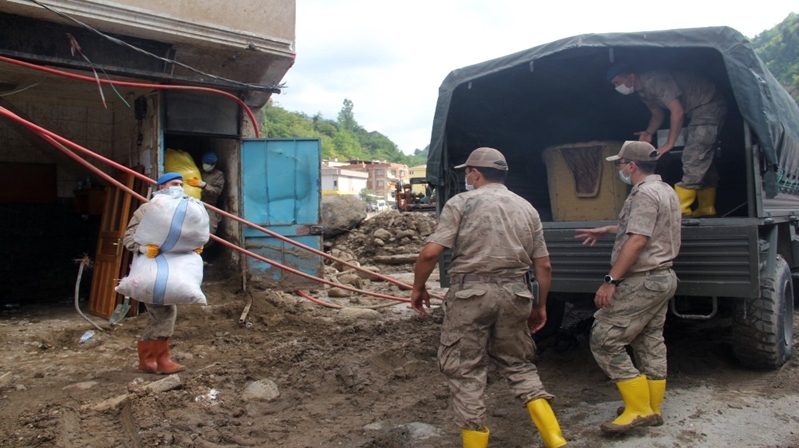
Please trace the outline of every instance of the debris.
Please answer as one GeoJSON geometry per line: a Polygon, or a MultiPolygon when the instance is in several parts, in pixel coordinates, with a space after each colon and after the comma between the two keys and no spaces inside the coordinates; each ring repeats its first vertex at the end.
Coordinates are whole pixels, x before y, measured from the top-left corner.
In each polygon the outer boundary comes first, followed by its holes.
{"type": "Polygon", "coordinates": [[[255,381],[247,385],[242,394],[241,400],[246,401],[260,400],[265,401],[275,401],[280,395],[277,385],[272,381],[268,379],[263,379],[261,380],[255,381]]]}
{"type": "Polygon", "coordinates": [[[95,334],[96,333],[92,330],[87,330],[79,339],[79,343],[82,344],[90,340],[95,334]]]}

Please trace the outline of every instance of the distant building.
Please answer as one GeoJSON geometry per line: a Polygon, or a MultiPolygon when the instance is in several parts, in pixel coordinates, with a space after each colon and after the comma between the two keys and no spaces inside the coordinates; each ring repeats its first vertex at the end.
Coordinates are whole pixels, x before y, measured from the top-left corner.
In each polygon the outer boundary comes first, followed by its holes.
{"type": "MultiPolygon", "coordinates": [[[[409,178],[422,178],[422,179],[426,178],[426,164],[422,164],[424,165],[420,165],[409,167],[409,178]]],[[[417,193],[426,193],[425,185],[418,184],[413,186],[413,191],[417,193]]]]}
{"type": "Polygon", "coordinates": [[[339,167],[342,169],[368,173],[368,179],[366,188],[373,192],[379,199],[384,199],[389,203],[393,205],[395,201],[395,191],[397,182],[408,182],[409,177],[409,173],[407,165],[386,162],[384,161],[362,161],[352,160],[348,166],[339,167]]]}
{"type": "Polygon", "coordinates": [[[336,168],[322,168],[321,173],[321,177],[322,195],[358,195],[363,189],[367,188],[369,174],[366,172],[336,168]]]}

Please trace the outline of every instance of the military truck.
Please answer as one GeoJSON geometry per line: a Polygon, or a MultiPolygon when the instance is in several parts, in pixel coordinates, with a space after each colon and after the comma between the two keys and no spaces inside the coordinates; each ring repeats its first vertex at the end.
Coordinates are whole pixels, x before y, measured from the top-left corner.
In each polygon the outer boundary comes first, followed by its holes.
{"type": "MultiPolygon", "coordinates": [[[[613,238],[607,238],[588,248],[575,238],[575,229],[614,224],[629,188],[618,182],[616,169],[603,158],[618,151],[623,141],[638,139],[633,133],[645,129],[651,114],[636,95],[621,96],[606,79],[607,68],[617,61],[625,60],[640,68],[690,70],[712,81],[725,97],[729,110],[715,147],[716,161],[721,177],[716,202],[717,216],[683,220],[681,251],[673,266],[680,280],[676,296],[670,301],[670,318],[701,320],[722,318],[731,323],[731,345],[734,356],[745,366],[773,369],[784,364],[792,355],[794,296],[793,279],[799,271],[799,107],[763,64],[743,34],[726,27],[575,36],[453,71],[442,82],[436,107],[427,168],[427,180],[436,187],[438,212],[449,198],[463,190],[463,170],[454,170],[476,147],[489,146],[502,150],[510,166],[507,187],[529,201],[541,214],[553,268],[552,292],[548,301],[549,330],[560,327],[565,302],[589,304],[608,270],[613,238]]],[[[678,147],[659,162],[658,173],[672,185],[683,176],[678,147]]],[[[439,262],[443,287],[448,285],[448,253],[439,262]]]]}

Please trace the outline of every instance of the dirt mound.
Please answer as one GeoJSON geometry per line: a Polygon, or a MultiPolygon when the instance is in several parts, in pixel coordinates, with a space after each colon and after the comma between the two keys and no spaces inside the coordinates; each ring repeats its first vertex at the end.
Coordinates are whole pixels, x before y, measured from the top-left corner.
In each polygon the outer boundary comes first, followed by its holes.
{"type": "Polygon", "coordinates": [[[362,265],[379,264],[408,264],[413,262],[423,246],[426,238],[430,235],[435,228],[436,223],[434,215],[427,213],[401,213],[397,211],[386,211],[366,220],[346,234],[327,240],[325,246],[330,249],[331,254],[347,261],[356,260],[362,265]]]}

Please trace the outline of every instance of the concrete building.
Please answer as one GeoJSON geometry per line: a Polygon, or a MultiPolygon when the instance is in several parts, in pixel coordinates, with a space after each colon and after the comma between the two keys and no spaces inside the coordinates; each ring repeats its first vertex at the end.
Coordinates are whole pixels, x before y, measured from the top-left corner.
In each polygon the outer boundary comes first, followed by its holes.
{"type": "Polygon", "coordinates": [[[322,195],[358,195],[363,189],[367,188],[369,174],[365,172],[335,168],[322,168],[321,174],[322,186],[322,195]]]}
{"type": "Polygon", "coordinates": [[[340,168],[342,169],[365,172],[368,173],[367,189],[371,191],[376,196],[390,204],[395,202],[396,183],[400,181],[407,182],[408,178],[408,169],[407,165],[386,162],[384,161],[354,161],[348,165],[340,168]]]}
{"type": "MultiPolygon", "coordinates": [[[[279,93],[281,81],[295,60],[295,0],[228,1],[194,0],[42,0],[36,3],[25,0],[5,0],[0,15],[0,56],[11,59],[0,60],[0,108],[66,138],[126,167],[133,167],[153,179],[163,172],[165,148],[178,148],[189,152],[197,163],[204,151],[215,150],[228,182],[218,205],[237,215],[241,210],[242,139],[256,136],[256,128],[242,106],[230,98],[198,90],[162,90],[163,85],[214,88],[243,100],[256,116],[272,94],[279,93]],[[94,76],[103,80],[126,81],[138,84],[99,88],[94,76]],[[87,77],[76,79],[36,69],[45,66],[87,77]]],[[[104,194],[117,195],[119,190],[104,188],[108,183],[12,118],[0,122],[0,212],[3,216],[1,245],[15,259],[3,264],[0,281],[5,300],[23,301],[44,299],[69,292],[74,285],[75,259],[79,254],[99,255],[92,276],[105,279],[98,288],[110,289],[127,267],[125,253],[118,244],[119,230],[139,203],[122,194],[114,201],[107,201],[104,194]],[[107,244],[108,260],[99,258],[107,244]]],[[[102,170],[146,194],[147,186],[97,160],[83,157],[102,170]]],[[[243,238],[240,224],[223,219],[216,234],[239,245],[243,238]]],[[[218,256],[218,264],[240,273],[238,254],[216,248],[208,256],[218,256]]]]}

